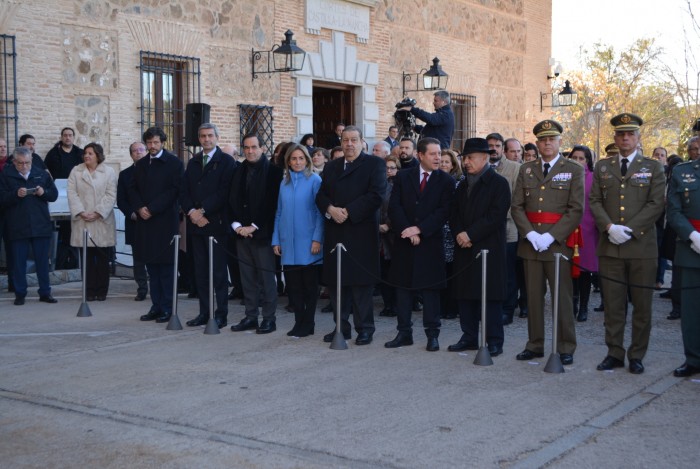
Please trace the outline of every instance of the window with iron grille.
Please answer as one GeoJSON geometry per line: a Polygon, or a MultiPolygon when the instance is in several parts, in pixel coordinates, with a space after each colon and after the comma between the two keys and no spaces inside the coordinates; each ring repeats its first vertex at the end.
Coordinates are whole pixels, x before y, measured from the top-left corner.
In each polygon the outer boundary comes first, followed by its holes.
{"type": "Polygon", "coordinates": [[[182,159],[186,157],[187,149],[185,143],[185,109],[187,104],[200,102],[200,60],[196,58],[172,55],[153,52],[141,51],[140,56],[141,86],[141,130],[142,134],[149,127],[156,126],[163,129],[168,138],[166,147],[170,149],[182,159]]]}
{"type": "Polygon", "coordinates": [[[253,105],[244,105],[239,105],[240,117],[240,129],[241,147],[243,136],[250,133],[256,133],[260,140],[261,147],[267,150],[267,155],[272,155],[274,149],[273,126],[273,107],[269,106],[253,105]]]}
{"type": "Polygon", "coordinates": [[[18,122],[16,76],[16,63],[15,36],[1,34],[0,37],[0,136],[6,140],[8,148],[8,153],[15,146],[18,140],[18,131],[17,124],[18,122]]]}
{"type": "Polygon", "coordinates": [[[467,139],[472,138],[476,136],[476,97],[471,95],[451,93],[451,105],[455,118],[455,128],[452,141],[452,149],[460,153],[463,149],[464,143],[467,139]]]}

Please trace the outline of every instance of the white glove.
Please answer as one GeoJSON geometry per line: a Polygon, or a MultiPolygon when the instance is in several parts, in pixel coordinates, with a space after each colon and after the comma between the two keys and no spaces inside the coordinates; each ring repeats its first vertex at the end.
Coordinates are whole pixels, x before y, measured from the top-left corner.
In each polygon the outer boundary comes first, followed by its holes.
{"type": "Polygon", "coordinates": [[[632,233],[633,230],[625,226],[612,224],[608,230],[608,237],[610,242],[617,245],[623,244],[631,239],[631,235],[628,233],[632,233]]]}
{"type": "Polygon", "coordinates": [[[541,234],[537,243],[538,249],[539,252],[543,252],[547,250],[554,241],[554,239],[551,234],[547,233],[542,233],[544,234],[541,234]]]}
{"type": "Polygon", "coordinates": [[[538,243],[541,235],[536,232],[534,230],[527,233],[526,237],[528,240],[532,245],[535,250],[535,251],[539,251],[538,243]]]}
{"type": "Polygon", "coordinates": [[[697,231],[693,231],[690,235],[689,237],[691,242],[691,249],[693,249],[696,253],[700,254],[700,233],[697,231]]]}

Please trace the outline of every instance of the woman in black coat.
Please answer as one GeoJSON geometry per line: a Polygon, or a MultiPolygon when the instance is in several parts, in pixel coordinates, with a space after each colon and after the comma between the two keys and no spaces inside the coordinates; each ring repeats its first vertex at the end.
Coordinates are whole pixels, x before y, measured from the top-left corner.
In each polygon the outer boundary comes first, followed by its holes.
{"type": "Polygon", "coordinates": [[[451,351],[473,350],[479,347],[478,330],[481,313],[482,285],[482,259],[475,257],[483,250],[487,250],[486,332],[489,352],[494,356],[501,354],[503,342],[502,303],[506,298],[506,218],[511,200],[511,194],[507,180],[495,172],[488,163],[490,151],[486,140],[478,138],[466,140],[463,154],[466,177],[459,185],[451,208],[450,227],[456,241],[453,270],[458,273],[454,281],[455,288],[453,294],[459,300],[460,323],[463,334],[459,342],[447,348],[451,351]]]}

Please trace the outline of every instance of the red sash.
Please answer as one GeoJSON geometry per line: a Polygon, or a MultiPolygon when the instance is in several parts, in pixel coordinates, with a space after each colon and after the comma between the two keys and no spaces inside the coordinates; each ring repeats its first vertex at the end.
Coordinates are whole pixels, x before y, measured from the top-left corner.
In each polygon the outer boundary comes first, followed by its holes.
{"type": "Polygon", "coordinates": [[[691,224],[695,229],[695,230],[700,231],[700,220],[694,219],[688,219],[691,224]]]}

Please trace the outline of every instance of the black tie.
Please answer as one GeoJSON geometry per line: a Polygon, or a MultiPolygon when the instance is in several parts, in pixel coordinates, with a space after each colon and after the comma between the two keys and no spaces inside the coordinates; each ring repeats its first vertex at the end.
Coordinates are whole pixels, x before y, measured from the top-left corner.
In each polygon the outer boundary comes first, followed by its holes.
{"type": "Polygon", "coordinates": [[[544,163],[544,171],[543,173],[545,177],[546,177],[548,173],[550,168],[550,164],[548,163],[544,163]]]}
{"type": "Polygon", "coordinates": [[[624,177],[626,174],[628,167],[628,160],[627,158],[623,158],[621,161],[621,175],[624,177]]]}

